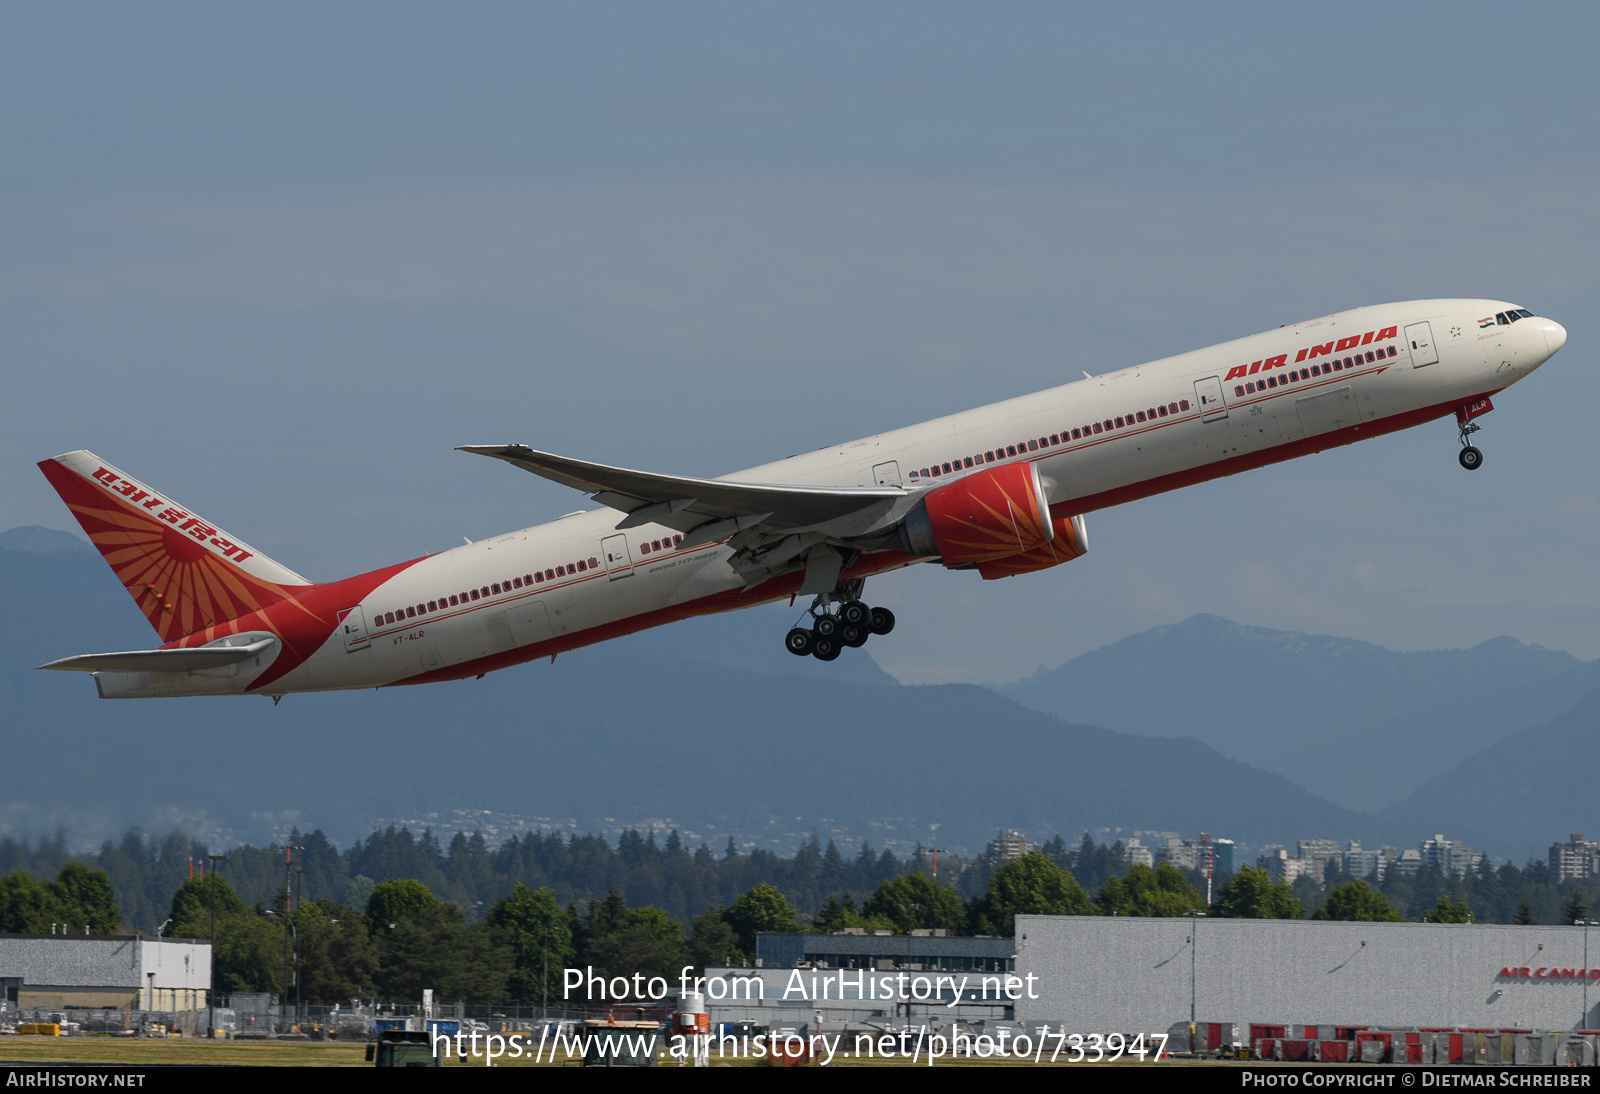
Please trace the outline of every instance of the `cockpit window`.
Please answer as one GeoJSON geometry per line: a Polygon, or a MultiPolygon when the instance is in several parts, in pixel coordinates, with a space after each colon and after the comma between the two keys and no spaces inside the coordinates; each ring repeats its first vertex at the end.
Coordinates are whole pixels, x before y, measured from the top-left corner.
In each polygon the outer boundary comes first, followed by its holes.
{"type": "Polygon", "coordinates": [[[1508,325],[1512,321],[1507,318],[1507,313],[1502,312],[1495,315],[1497,325],[1508,325]]]}
{"type": "Polygon", "coordinates": [[[1536,316],[1532,312],[1526,309],[1516,309],[1515,314],[1521,317],[1528,318],[1533,318],[1536,316]]]}

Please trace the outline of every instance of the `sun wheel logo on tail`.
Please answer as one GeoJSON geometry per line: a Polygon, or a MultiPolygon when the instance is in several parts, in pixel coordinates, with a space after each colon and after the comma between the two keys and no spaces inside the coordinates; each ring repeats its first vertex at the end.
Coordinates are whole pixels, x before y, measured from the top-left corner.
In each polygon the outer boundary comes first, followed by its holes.
{"type": "MultiPolygon", "coordinates": [[[[164,642],[174,642],[213,626],[249,616],[290,599],[309,588],[310,583],[136,480],[82,451],[42,461],[38,465],[70,508],[79,523],[164,642]]],[[[253,620],[245,629],[257,629],[261,621],[253,620]]]]}
{"type": "Polygon", "coordinates": [[[905,538],[912,554],[938,557],[947,568],[977,568],[986,579],[1039,570],[1075,558],[1086,550],[1081,517],[1051,521],[1048,496],[1035,463],[991,467],[929,491],[905,523],[905,538]]]}

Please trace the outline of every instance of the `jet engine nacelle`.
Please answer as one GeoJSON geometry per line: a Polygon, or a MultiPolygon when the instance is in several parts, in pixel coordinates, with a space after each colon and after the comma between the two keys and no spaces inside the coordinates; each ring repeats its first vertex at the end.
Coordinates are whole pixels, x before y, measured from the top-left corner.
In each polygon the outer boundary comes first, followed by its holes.
{"type": "Polygon", "coordinates": [[[1048,547],[1056,533],[1049,514],[1049,501],[1036,464],[1024,463],[988,467],[929,490],[904,522],[902,533],[909,553],[921,556],[938,556],[946,568],[969,567],[1048,547]]]}
{"type": "Polygon", "coordinates": [[[1050,542],[1033,550],[978,564],[977,569],[984,580],[991,580],[1046,569],[1081,556],[1087,549],[1084,519],[1081,514],[1053,521],[1054,536],[1050,542]]]}

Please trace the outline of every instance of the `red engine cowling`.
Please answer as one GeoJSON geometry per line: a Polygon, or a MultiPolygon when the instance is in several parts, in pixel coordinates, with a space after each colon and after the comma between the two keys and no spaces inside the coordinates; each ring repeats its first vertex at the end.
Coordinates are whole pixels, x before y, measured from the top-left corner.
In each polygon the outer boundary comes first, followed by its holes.
{"type": "Polygon", "coordinates": [[[913,554],[938,555],[946,567],[960,567],[983,563],[1048,547],[1054,534],[1046,495],[1035,464],[1023,463],[989,467],[935,488],[924,496],[922,505],[907,522],[906,535],[913,554]]]}
{"type": "Polygon", "coordinates": [[[1053,521],[1054,538],[1048,543],[1033,550],[978,564],[977,569],[984,580],[991,580],[1046,569],[1081,556],[1087,549],[1083,515],[1053,521]]]}

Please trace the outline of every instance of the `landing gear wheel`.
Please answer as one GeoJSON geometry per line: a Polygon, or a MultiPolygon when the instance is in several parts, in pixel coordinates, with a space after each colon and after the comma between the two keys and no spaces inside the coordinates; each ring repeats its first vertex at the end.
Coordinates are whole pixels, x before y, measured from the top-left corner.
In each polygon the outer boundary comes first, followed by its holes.
{"type": "Polygon", "coordinates": [[[892,612],[885,608],[878,607],[870,609],[869,626],[872,633],[878,635],[886,635],[893,630],[895,623],[895,618],[892,612]]]}
{"type": "Polygon", "coordinates": [[[820,661],[829,662],[834,660],[840,655],[841,647],[836,637],[815,634],[811,654],[820,661]]]}
{"type": "Polygon", "coordinates": [[[849,625],[864,626],[869,622],[871,608],[860,600],[852,600],[842,605],[839,610],[838,616],[841,622],[849,625]]]}
{"type": "Polygon", "coordinates": [[[813,650],[814,640],[813,634],[810,630],[801,628],[794,628],[787,634],[785,642],[786,648],[792,653],[798,656],[805,656],[811,654],[813,650]]]}
{"type": "Polygon", "coordinates": [[[866,625],[855,625],[846,622],[840,629],[839,640],[845,646],[852,648],[859,648],[865,645],[870,635],[870,631],[866,625]]]}
{"type": "Polygon", "coordinates": [[[1483,455],[1480,450],[1473,446],[1469,445],[1463,447],[1458,457],[1460,465],[1467,470],[1476,470],[1482,465],[1483,455]]]}
{"type": "Polygon", "coordinates": [[[818,639],[826,638],[830,640],[836,640],[840,627],[839,619],[835,616],[821,615],[816,618],[812,631],[813,635],[818,639]]]}

